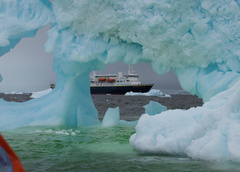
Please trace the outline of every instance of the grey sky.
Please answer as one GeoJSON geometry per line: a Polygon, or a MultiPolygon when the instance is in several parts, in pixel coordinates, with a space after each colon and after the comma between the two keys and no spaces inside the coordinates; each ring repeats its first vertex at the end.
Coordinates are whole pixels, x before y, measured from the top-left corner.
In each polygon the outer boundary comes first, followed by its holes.
{"type": "MultiPolygon", "coordinates": [[[[48,26],[39,30],[34,38],[23,38],[17,46],[8,53],[0,58],[0,73],[4,79],[0,84],[0,92],[13,91],[20,91],[24,92],[31,91],[38,91],[48,89],[51,83],[56,83],[56,73],[53,71],[52,66],[53,55],[44,52],[43,46],[47,39],[47,31],[50,27],[48,26]]],[[[177,79],[173,71],[161,76],[157,75],[151,68],[151,64],[146,64],[142,63],[134,66],[134,71],[140,75],[140,80],[144,83],[155,83],[154,88],[159,88],[163,90],[169,89],[176,90],[181,88],[177,79]]],[[[127,73],[128,66],[122,63],[116,63],[118,64],[108,65],[103,72],[106,73],[115,73],[121,71],[127,73]]]]}
{"type": "Polygon", "coordinates": [[[17,46],[0,58],[0,73],[4,79],[0,84],[0,92],[11,91],[36,91],[45,89],[49,88],[50,83],[55,82],[56,78],[56,74],[52,71],[52,64],[53,56],[44,52],[43,46],[47,39],[47,31],[49,28],[49,26],[42,29],[40,29],[34,38],[23,38],[17,46]]]}

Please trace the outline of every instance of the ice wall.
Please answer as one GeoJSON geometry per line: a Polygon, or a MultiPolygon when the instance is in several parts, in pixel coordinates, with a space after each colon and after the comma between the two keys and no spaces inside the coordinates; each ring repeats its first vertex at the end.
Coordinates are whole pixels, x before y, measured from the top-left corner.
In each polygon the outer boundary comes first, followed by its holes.
{"type": "MultiPolygon", "coordinates": [[[[94,65],[90,63],[87,64],[83,63],[79,63],[69,60],[67,61],[59,60],[56,56],[54,62],[55,69],[58,73],[57,85],[56,89],[47,96],[24,103],[9,103],[1,100],[0,112],[0,130],[7,130],[25,126],[40,125],[65,125],[70,126],[91,125],[99,123],[97,112],[91,99],[89,87],[90,86],[90,82],[88,70],[92,69],[94,65]]],[[[2,24],[0,26],[1,31],[0,35],[0,54],[2,55],[7,52],[19,42],[21,38],[35,35],[36,31],[40,28],[50,23],[53,28],[56,24],[54,15],[52,11],[52,4],[47,0],[6,0],[8,1],[0,0],[0,20],[2,24]]]]}
{"type": "Polygon", "coordinates": [[[237,86],[239,79],[239,58],[240,12],[239,8],[240,2],[235,0],[201,0],[195,1],[183,0],[179,1],[173,0],[90,0],[54,0],[53,7],[47,0],[28,0],[8,1],[0,0],[1,27],[0,37],[1,55],[10,50],[22,37],[33,36],[37,29],[51,22],[53,28],[48,32],[49,38],[45,46],[46,51],[54,54],[54,61],[53,68],[58,73],[57,88],[47,96],[22,104],[1,102],[0,130],[14,128],[29,125],[71,125],[76,126],[99,123],[96,110],[92,102],[89,89],[90,82],[88,76],[92,70],[102,69],[108,64],[122,61],[128,64],[134,64],[140,62],[149,62],[157,73],[161,74],[165,73],[172,67],[179,79],[181,84],[184,89],[203,98],[206,103],[203,107],[186,111],[167,111],[153,117],[145,115],[140,119],[136,133],[131,139],[131,144],[137,149],[144,152],[153,152],[173,154],[186,154],[192,157],[206,159],[210,148],[212,152],[210,159],[230,159],[234,161],[238,161],[240,153],[236,145],[240,144],[240,140],[233,138],[238,135],[234,130],[240,128],[237,124],[240,118],[238,109],[239,103],[235,94],[239,95],[237,86]],[[183,124],[178,121],[180,117],[185,120],[183,124]],[[198,147],[205,151],[197,152],[198,147]],[[213,141],[204,146],[209,140],[213,141]],[[149,133],[143,132],[149,129],[149,133]],[[188,134],[183,134],[186,130],[188,134]],[[217,142],[219,146],[215,147],[217,142]]]}

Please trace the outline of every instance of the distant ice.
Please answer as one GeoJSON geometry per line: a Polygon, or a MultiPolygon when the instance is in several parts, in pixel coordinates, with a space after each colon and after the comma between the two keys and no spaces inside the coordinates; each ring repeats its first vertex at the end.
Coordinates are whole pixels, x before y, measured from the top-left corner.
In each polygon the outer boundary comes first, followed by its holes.
{"type": "Polygon", "coordinates": [[[25,94],[22,92],[16,91],[12,91],[10,92],[6,92],[3,94],[25,94]]]}
{"type": "Polygon", "coordinates": [[[152,96],[167,97],[171,97],[171,95],[166,94],[162,93],[159,89],[151,89],[150,91],[145,93],[139,92],[134,92],[130,91],[132,92],[128,92],[124,95],[129,96],[152,96]]]}

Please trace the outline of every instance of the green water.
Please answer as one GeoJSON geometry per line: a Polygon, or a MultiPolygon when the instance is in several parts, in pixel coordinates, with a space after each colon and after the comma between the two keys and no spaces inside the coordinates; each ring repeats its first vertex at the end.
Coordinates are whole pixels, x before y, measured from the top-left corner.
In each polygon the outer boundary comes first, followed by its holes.
{"type": "Polygon", "coordinates": [[[95,126],[93,127],[74,128],[48,127],[29,127],[20,129],[13,131],[1,132],[18,155],[26,171],[35,171],[39,172],[46,171],[52,172],[67,171],[89,171],[108,172],[122,171],[126,172],[135,171],[184,171],[188,172],[205,171],[240,171],[240,165],[230,162],[211,162],[195,160],[185,157],[176,157],[160,155],[151,155],[141,154],[133,149],[131,145],[129,145],[129,138],[135,131],[134,126],[122,126],[105,128],[95,126]]]}

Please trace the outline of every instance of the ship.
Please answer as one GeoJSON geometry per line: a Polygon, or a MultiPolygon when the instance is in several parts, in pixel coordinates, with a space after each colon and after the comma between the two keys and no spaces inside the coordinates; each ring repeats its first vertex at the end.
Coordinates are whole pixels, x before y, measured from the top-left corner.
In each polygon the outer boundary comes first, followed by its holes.
{"type": "Polygon", "coordinates": [[[141,93],[147,92],[152,88],[154,84],[142,84],[139,80],[139,75],[134,72],[132,66],[129,66],[128,73],[126,74],[122,73],[124,72],[119,72],[116,74],[96,74],[94,70],[90,75],[91,84],[90,87],[91,94],[124,94],[128,92],[143,92],[141,93]]]}

